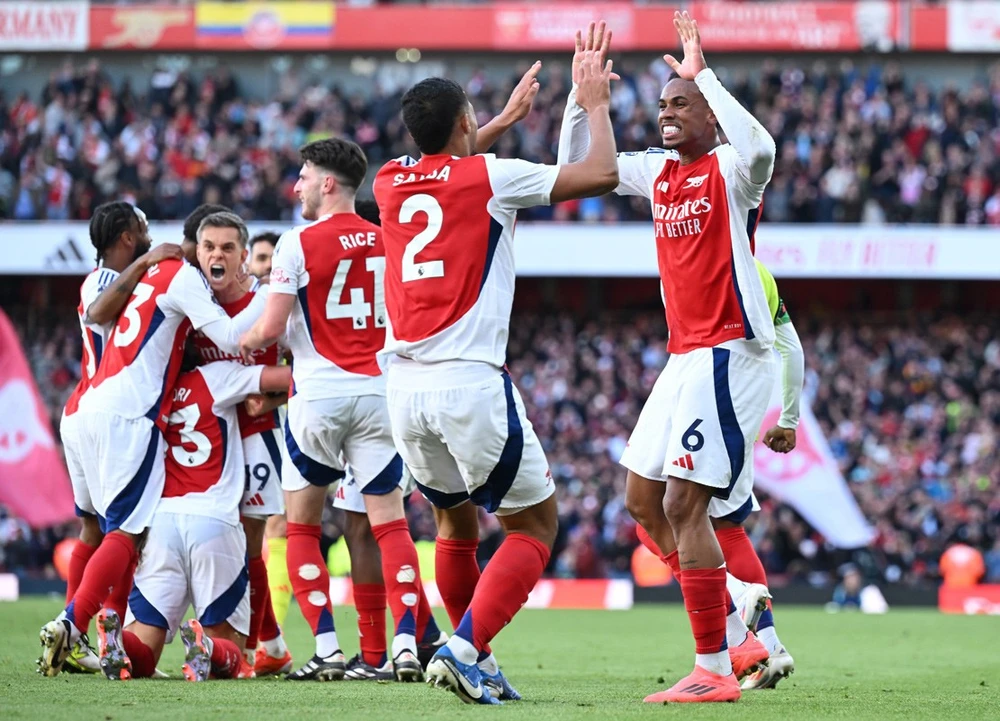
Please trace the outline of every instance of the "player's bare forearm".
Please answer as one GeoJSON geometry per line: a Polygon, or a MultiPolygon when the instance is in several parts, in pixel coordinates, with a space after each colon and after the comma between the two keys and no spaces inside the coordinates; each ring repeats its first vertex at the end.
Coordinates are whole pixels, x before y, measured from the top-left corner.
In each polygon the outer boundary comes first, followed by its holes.
{"type": "Polygon", "coordinates": [[[291,368],[287,366],[267,366],[261,371],[260,390],[265,393],[280,393],[284,400],[270,406],[271,398],[268,398],[268,403],[262,413],[275,409],[287,401],[287,391],[291,382],[292,374],[291,368]]]}
{"type": "Polygon", "coordinates": [[[136,286],[140,281],[148,268],[144,255],[136,260],[123,271],[114,282],[109,285],[87,309],[85,315],[85,322],[106,325],[115,321],[128,302],[136,286]]]}
{"type": "Polygon", "coordinates": [[[607,106],[599,106],[588,111],[588,122],[591,138],[591,143],[586,157],[580,162],[560,166],[560,172],[550,196],[553,203],[576,198],[599,196],[614,191],[619,182],[617,157],[613,130],[607,106]]]}
{"type": "Polygon", "coordinates": [[[503,111],[495,118],[478,130],[475,150],[477,154],[486,153],[500,137],[530,112],[532,103],[538,92],[540,87],[537,77],[541,69],[541,61],[536,61],[522,77],[514,89],[503,111]]]}
{"type": "Polygon", "coordinates": [[[489,122],[478,130],[476,141],[476,154],[486,153],[497,141],[505,133],[514,125],[505,119],[501,115],[494,118],[489,122]]]}

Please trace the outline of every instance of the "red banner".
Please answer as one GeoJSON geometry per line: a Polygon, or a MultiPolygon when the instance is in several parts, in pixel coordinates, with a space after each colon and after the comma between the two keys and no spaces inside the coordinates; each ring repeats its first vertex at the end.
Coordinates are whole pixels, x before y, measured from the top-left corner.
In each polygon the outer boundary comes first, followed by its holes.
{"type": "Polygon", "coordinates": [[[606,21],[613,33],[616,47],[634,47],[637,10],[633,5],[619,3],[555,4],[533,4],[502,4],[495,6],[494,23],[494,46],[498,48],[537,49],[564,48],[571,45],[576,31],[587,27],[590,22],[606,21]]]}
{"type": "Polygon", "coordinates": [[[899,6],[892,2],[697,2],[689,5],[692,16],[697,20],[706,51],[854,51],[863,49],[890,50],[896,45],[899,29],[899,6]]]}
{"type": "Polygon", "coordinates": [[[942,586],[939,590],[939,608],[942,612],[955,614],[978,615],[982,614],[991,615],[1000,615],[1000,584],[959,587],[942,586]]]}
{"type": "Polygon", "coordinates": [[[139,6],[96,7],[91,10],[89,48],[110,50],[129,49],[185,50],[195,48],[194,10],[190,7],[180,6],[139,6]]]}
{"type": "Polygon", "coordinates": [[[56,449],[48,418],[48,412],[39,394],[26,358],[12,324],[5,313],[0,308],[0,503],[35,527],[43,527],[66,522],[74,517],[74,506],[71,486],[64,466],[56,449]]]}

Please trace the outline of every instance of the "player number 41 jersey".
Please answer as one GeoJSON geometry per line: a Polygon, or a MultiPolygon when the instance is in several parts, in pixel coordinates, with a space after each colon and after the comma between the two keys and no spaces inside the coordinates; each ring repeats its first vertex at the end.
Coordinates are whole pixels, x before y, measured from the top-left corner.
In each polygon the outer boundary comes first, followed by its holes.
{"type": "Polygon", "coordinates": [[[164,438],[167,446],[165,487],[158,511],[211,516],[235,525],[239,522],[239,506],[244,489],[245,471],[236,407],[251,394],[259,392],[263,366],[246,366],[232,361],[220,361],[207,364],[180,376],[173,390],[164,438]]]}
{"type": "Polygon", "coordinates": [[[286,340],[294,358],[293,369],[294,392],[310,400],[368,394],[384,394],[384,380],[375,357],[385,343],[386,316],[383,283],[385,260],[380,229],[356,215],[344,213],[325,216],[313,223],[292,229],[281,236],[273,254],[270,281],[270,293],[294,295],[297,299],[286,328],[286,340]]]}
{"type": "Polygon", "coordinates": [[[773,346],[774,333],[764,292],[754,264],[754,240],[765,185],[752,183],[740,168],[736,150],[729,144],[720,146],[693,162],[682,166],[677,152],[654,148],[638,153],[619,153],[618,160],[620,183],[615,193],[649,198],[652,202],[654,234],[669,331],[668,351],[677,354],[742,338],[762,350],[773,346]]]}
{"type": "Polygon", "coordinates": [[[445,155],[422,156],[418,161],[406,156],[389,162],[378,171],[373,190],[380,209],[386,257],[385,293],[389,322],[385,351],[423,363],[460,360],[485,362],[500,368],[505,361],[515,277],[513,237],[517,209],[547,204],[559,171],[558,166],[539,165],[520,160],[500,159],[488,154],[461,158],[445,155]]]}

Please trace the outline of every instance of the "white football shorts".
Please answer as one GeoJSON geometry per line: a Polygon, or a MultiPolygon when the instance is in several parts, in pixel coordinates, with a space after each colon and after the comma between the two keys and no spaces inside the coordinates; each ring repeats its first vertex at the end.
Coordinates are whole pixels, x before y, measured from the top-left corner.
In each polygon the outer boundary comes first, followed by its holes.
{"type": "Polygon", "coordinates": [[[282,479],[284,491],[296,491],[311,485],[328,486],[345,478],[345,468],[349,465],[362,492],[378,495],[388,493],[399,485],[402,475],[402,461],[393,443],[385,397],[374,395],[308,400],[296,395],[289,399],[285,430],[285,443],[287,452],[298,473],[285,474],[282,479]]]}
{"type": "Polygon", "coordinates": [[[181,624],[189,606],[193,606],[196,618],[207,628],[227,621],[239,634],[248,635],[250,613],[248,573],[246,563],[246,542],[243,529],[212,517],[190,514],[158,513],[153,522],[135,574],[133,589],[130,595],[126,626],[134,620],[147,625],[166,629],[168,644],[181,624]]]}
{"type": "Polygon", "coordinates": [[[754,508],[753,485],[753,448],[767,409],[776,373],[772,352],[754,355],[720,347],[699,349],[670,357],[643,408],[620,463],[633,472],[648,479],[665,481],[670,475],[713,488],[714,497],[709,505],[709,516],[741,523],[754,508]]]}
{"type": "Polygon", "coordinates": [[[114,414],[91,410],[76,412],[76,430],[80,448],[89,451],[80,455],[90,499],[101,520],[102,529],[107,533],[116,530],[138,535],[150,527],[156,507],[162,495],[165,481],[165,443],[161,432],[148,418],[128,419],[114,414]]]}
{"type": "Polygon", "coordinates": [[[539,504],[554,493],[554,484],[545,455],[525,411],[520,395],[507,372],[483,363],[458,363],[423,365],[404,360],[395,360],[388,366],[387,391],[394,440],[418,487],[431,503],[440,508],[454,507],[469,499],[490,512],[509,514],[539,504]]]}
{"type": "Polygon", "coordinates": [[[256,518],[263,518],[284,513],[283,495],[281,481],[283,470],[283,456],[281,449],[284,442],[276,428],[251,435],[242,439],[246,477],[246,484],[240,508],[241,515],[256,518]]]}
{"type": "Polygon", "coordinates": [[[96,517],[97,513],[88,488],[86,480],[84,455],[77,428],[79,413],[68,416],[63,414],[60,424],[60,437],[71,482],[76,513],[77,517],[90,516],[96,517]]]}
{"type": "MultiPolygon", "coordinates": [[[[338,509],[365,514],[366,510],[364,499],[364,494],[356,482],[349,466],[346,470],[346,477],[340,481],[334,497],[333,506],[338,509]]],[[[404,464],[402,476],[399,485],[405,498],[409,496],[415,488],[414,476],[404,464]]]]}

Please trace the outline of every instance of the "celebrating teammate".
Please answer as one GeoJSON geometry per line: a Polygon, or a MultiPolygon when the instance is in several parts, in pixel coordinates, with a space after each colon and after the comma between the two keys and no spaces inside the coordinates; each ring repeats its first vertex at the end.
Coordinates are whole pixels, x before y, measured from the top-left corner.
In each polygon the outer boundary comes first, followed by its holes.
{"type": "MultiPolygon", "coordinates": [[[[98,268],[89,274],[81,285],[78,315],[83,341],[80,380],[67,402],[60,425],[60,433],[73,490],[76,512],[82,522],[80,538],[73,551],[69,566],[66,603],[71,601],[79,585],[88,561],[102,541],[104,534],[85,480],[84,461],[88,450],[80,443],[77,426],[79,402],[89,388],[99,366],[110,329],[137,284],[148,268],[164,260],[182,257],[179,245],[163,244],[145,253],[149,245],[147,222],[142,211],[126,202],[118,201],[104,204],[96,208],[89,227],[91,241],[97,251],[98,268]]],[[[83,634],[66,660],[70,670],[95,673],[100,670],[97,658],[83,634]]],[[[115,605],[123,614],[128,592],[116,596],[115,605]]]]}
{"type": "MultiPolygon", "coordinates": [[[[115,327],[111,330],[101,363],[79,405],[78,442],[87,449],[82,470],[96,512],[104,518],[105,537],[89,561],[75,594],[59,617],[41,627],[40,640],[43,648],[39,666],[43,675],[58,675],[68,654],[112,591],[127,592],[138,557],[138,549],[161,495],[165,478],[163,431],[187,336],[192,328],[201,330],[222,349],[233,354],[239,349],[239,336],[261,312],[253,303],[237,319],[230,319],[214,300],[203,275],[186,261],[168,258],[148,268],[135,288],[115,327]]],[[[138,241],[143,250],[148,249],[149,241],[144,229],[138,241]]]]}
{"type": "Polygon", "coordinates": [[[315,221],[283,234],[272,259],[271,290],[263,317],[240,342],[245,356],[274,342],[284,332],[293,355],[294,395],[289,399],[285,443],[301,476],[288,475],[283,480],[287,504],[288,568],[296,598],[316,637],[316,654],[308,663],[286,677],[293,680],[330,680],[344,678],[346,661],[337,640],[329,597],[329,575],[319,547],[321,517],[327,485],[344,478],[344,462],[349,463],[364,496],[366,510],[380,549],[388,599],[396,627],[391,653],[396,679],[404,681],[422,680],[423,674],[415,643],[428,619],[419,612],[420,585],[417,555],[404,514],[401,489],[402,462],[393,444],[385,398],[385,382],[375,356],[384,345],[386,321],[383,286],[384,260],[380,229],[355,215],[354,198],[367,170],[367,161],[358,145],[337,138],[313,142],[301,149],[303,164],[296,187],[304,218],[315,221]]]}
{"type": "MultiPolygon", "coordinates": [[[[186,650],[183,674],[189,681],[205,681],[211,671],[217,678],[252,677],[254,668],[243,656],[243,645],[251,624],[250,596],[246,571],[247,544],[239,521],[244,478],[243,433],[235,407],[250,394],[287,389],[291,373],[288,367],[245,366],[229,361],[209,363],[181,374],[173,390],[166,423],[166,478],[162,499],[158,503],[129,599],[127,628],[123,635],[120,618],[114,610],[102,610],[97,618],[101,642],[101,666],[107,678],[114,680],[152,676],[165,644],[170,642],[179,628],[186,650]],[[180,626],[189,604],[194,607],[196,618],[180,626]]],[[[208,227],[219,229],[229,214],[215,214],[202,221],[202,241],[208,227]]],[[[198,350],[189,354],[200,360],[198,350]]]]}
{"type": "MultiPolygon", "coordinates": [[[[628,468],[626,506],[662,551],[679,580],[695,638],[696,656],[694,672],[666,691],[648,696],[648,702],[732,701],[741,697],[736,672],[745,674],[767,660],[767,650],[745,628],[727,592],[725,559],[710,518],[742,521],[752,506],[752,447],[767,407],[774,376],[774,327],[753,258],[753,238],[764,188],[774,166],[775,144],[764,128],[726,91],[705,62],[696,23],[685,13],[676,13],[674,23],[684,48],[683,62],[664,56],[676,75],[662,90],[658,120],[665,148],[618,155],[619,194],[643,196],[652,200],[655,239],[669,331],[669,360],[642,412],[621,461],[628,468]],[[721,127],[730,143],[721,145],[718,134],[721,127]]],[[[571,93],[560,139],[560,157],[572,158],[586,151],[588,130],[571,93]]],[[[578,35],[573,80],[580,82],[579,57],[601,44],[600,33],[584,42],[578,35]]]]}
{"type": "Polygon", "coordinates": [[[404,157],[387,163],[377,175],[373,189],[381,212],[386,252],[385,290],[389,324],[386,341],[388,396],[395,442],[425,495],[434,506],[439,533],[436,555],[436,581],[456,632],[428,664],[428,681],[450,689],[467,703],[498,704],[485,682],[498,683],[501,698],[520,698],[503,678],[490,651],[490,642],[524,604],[548,562],[558,523],[553,481],[540,444],[504,365],[514,287],[513,232],[517,209],[606,193],[618,184],[609,111],[611,69],[593,51],[584,59],[579,94],[594,140],[585,160],[571,165],[548,166],[481,155],[501,133],[527,114],[538,89],[539,62],[522,78],[504,112],[480,132],[473,107],[459,85],[448,79],[431,78],[414,85],[402,98],[403,121],[422,155],[419,159],[404,157]],[[477,505],[497,514],[507,535],[481,577],[475,556],[478,539],[477,505]]]}
{"type": "MultiPolygon", "coordinates": [[[[242,405],[237,409],[246,471],[246,482],[241,509],[241,518],[246,535],[251,597],[250,632],[247,636],[247,652],[253,659],[262,623],[269,616],[268,627],[277,629],[270,604],[267,571],[262,555],[266,518],[284,513],[280,482],[282,465],[276,408],[285,403],[287,386],[281,393],[267,399],[253,418],[242,405]]],[[[208,215],[201,221],[196,254],[199,265],[219,303],[230,317],[234,317],[251,303],[259,293],[266,296],[267,287],[241,273],[248,256],[247,244],[248,230],[242,219],[229,211],[208,215]]],[[[199,332],[192,337],[203,361],[240,360],[240,355],[223,353],[207,336],[199,332]]],[[[278,365],[279,347],[275,344],[253,353],[251,364],[271,366],[278,365]]],[[[277,669],[291,670],[292,658],[287,650],[277,661],[277,669]]]]}

